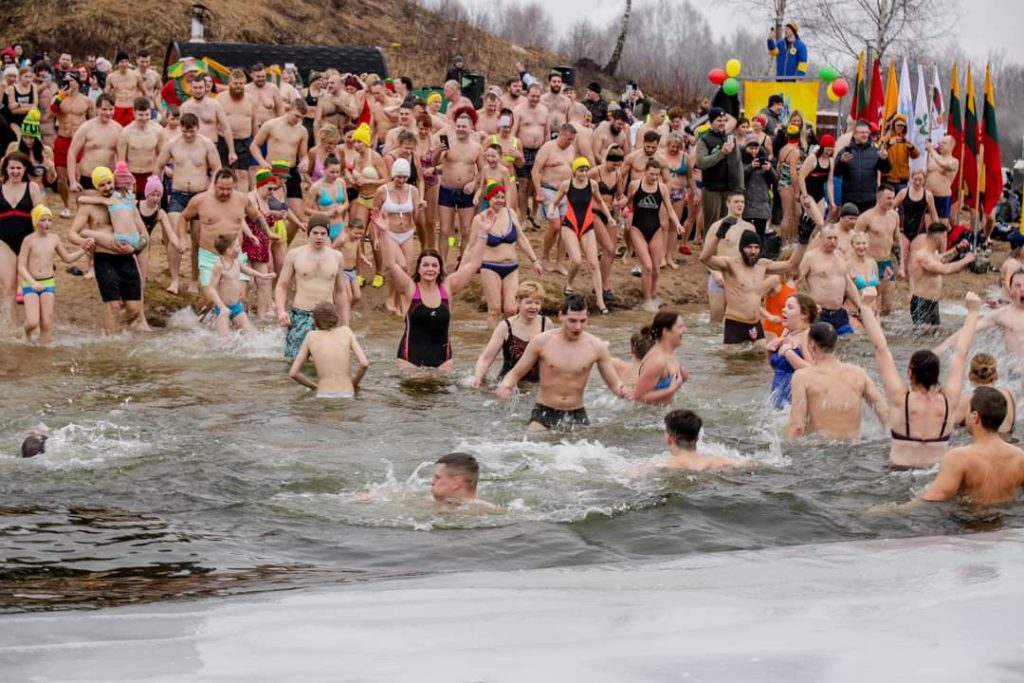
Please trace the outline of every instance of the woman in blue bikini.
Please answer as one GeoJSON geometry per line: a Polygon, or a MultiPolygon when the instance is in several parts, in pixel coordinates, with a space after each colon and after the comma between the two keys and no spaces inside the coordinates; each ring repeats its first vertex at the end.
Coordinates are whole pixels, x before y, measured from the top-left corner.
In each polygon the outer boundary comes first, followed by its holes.
{"type": "Polygon", "coordinates": [[[330,218],[329,237],[333,247],[338,248],[341,243],[341,236],[345,226],[348,215],[349,205],[347,194],[347,188],[342,177],[342,168],[340,159],[331,153],[323,163],[323,177],[312,184],[306,195],[305,208],[308,215],[320,211],[330,218]]]}
{"type": "Polygon", "coordinates": [[[674,311],[662,311],[655,315],[651,324],[641,329],[641,334],[649,335],[655,344],[642,360],[639,374],[634,390],[634,401],[659,405],[669,404],[688,377],[688,372],[679,362],[676,353],[681,346],[686,327],[681,314],[674,311]]]}

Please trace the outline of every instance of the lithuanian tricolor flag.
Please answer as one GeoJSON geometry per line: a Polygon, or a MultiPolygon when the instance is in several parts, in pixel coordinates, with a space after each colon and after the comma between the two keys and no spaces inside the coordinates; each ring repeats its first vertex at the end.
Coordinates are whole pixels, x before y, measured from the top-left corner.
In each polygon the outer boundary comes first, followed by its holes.
{"type": "Polygon", "coordinates": [[[985,194],[984,209],[985,214],[992,212],[1001,198],[1003,181],[1001,159],[996,119],[994,88],[992,83],[990,65],[986,65],[985,100],[983,107],[982,132],[983,160],[981,179],[981,187],[985,194]]]}
{"type": "Polygon", "coordinates": [[[966,104],[964,124],[964,146],[963,157],[961,162],[965,205],[976,210],[979,206],[978,149],[978,122],[975,101],[975,95],[971,67],[968,62],[966,81],[966,104]]]}
{"type": "Polygon", "coordinates": [[[864,119],[868,118],[865,111],[869,100],[865,70],[865,52],[861,51],[858,57],[858,62],[856,79],[850,116],[855,120],[864,119]]]}
{"type": "Polygon", "coordinates": [[[963,119],[961,107],[960,89],[957,66],[955,62],[952,67],[951,82],[951,92],[947,122],[947,135],[954,139],[953,155],[960,163],[952,187],[952,200],[957,202],[961,191],[963,167],[963,119]]]}

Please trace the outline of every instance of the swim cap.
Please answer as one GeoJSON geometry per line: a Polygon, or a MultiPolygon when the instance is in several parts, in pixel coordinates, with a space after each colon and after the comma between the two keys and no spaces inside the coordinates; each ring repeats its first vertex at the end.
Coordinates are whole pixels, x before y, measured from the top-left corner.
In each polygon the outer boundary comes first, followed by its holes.
{"type": "Polygon", "coordinates": [[[114,180],[113,174],[108,167],[98,166],[92,171],[91,180],[94,188],[98,189],[101,184],[105,182],[114,180]]]}
{"type": "Polygon", "coordinates": [[[799,137],[801,132],[800,127],[794,124],[787,125],[786,132],[788,139],[794,139],[799,137]]]}
{"type": "Polygon", "coordinates": [[[323,227],[329,230],[330,226],[330,220],[328,216],[321,212],[317,212],[310,215],[307,224],[307,231],[311,231],[315,227],[323,227]]]}
{"type": "Polygon", "coordinates": [[[353,133],[352,136],[353,141],[362,142],[365,146],[369,147],[371,142],[371,132],[369,126],[362,122],[353,133]]]}
{"type": "Polygon", "coordinates": [[[120,161],[116,163],[114,175],[115,188],[119,189],[131,187],[135,187],[135,179],[132,173],[128,169],[128,164],[124,161],[120,161]]]}
{"type": "Polygon", "coordinates": [[[257,187],[261,187],[276,180],[273,174],[270,170],[264,169],[259,169],[255,175],[257,187]]]}
{"type": "Polygon", "coordinates": [[[761,241],[756,232],[749,230],[745,230],[741,235],[739,242],[739,248],[741,252],[748,246],[756,244],[757,246],[761,247],[761,241]]]}
{"type": "Polygon", "coordinates": [[[851,202],[847,202],[842,205],[841,210],[841,217],[851,216],[856,217],[860,216],[860,211],[856,204],[851,202]]]}
{"type": "Polygon", "coordinates": [[[271,171],[274,177],[287,178],[290,174],[290,164],[284,160],[275,160],[271,162],[271,171]]]}
{"type": "Polygon", "coordinates": [[[426,101],[429,104],[433,102],[439,102],[443,100],[442,95],[436,92],[434,92],[427,96],[426,101]]]}
{"type": "Polygon", "coordinates": [[[156,175],[151,175],[147,178],[144,190],[144,196],[148,197],[154,194],[163,196],[163,185],[160,179],[156,175]]]}
{"type": "Polygon", "coordinates": [[[502,185],[494,181],[491,181],[486,184],[484,197],[487,201],[491,201],[494,195],[500,192],[502,193],[506,193],[506,188],[502,185]]]}
{"type": "Polygon", "coordinates": [[[31,210],[31,217],[33,228],[37,227],[42,218],[47,217],[52,219],[53,215],[50,209],[45,204],[38,204],[31,210]]]}
{"type": "Polygon", "coordinates": [[[408,178],[410,177],[411,171],[409,161],[403,158],[397,158],[393,163],[391,169],[391,177],[402,176],[408,178]]]}
{"type": "Polygon", "coordinates": [[[41,114],[39,110],[34,108],[26,114],[21,126],[21,134],[23,138],[41,138],[40,123],[41,114]]]}
{"type": "Polygon", "coordinates": [[[835,138],[830,134],[824,134],[818,143],[821,148],[835,148],[835,138]]]}
{"type": "Polygon", "coordinates": [[[571,166],[572,172],[573,174],[582,168],[590,168],[590,163],[588,159],[582,156],[574,159],[571,166]]]}

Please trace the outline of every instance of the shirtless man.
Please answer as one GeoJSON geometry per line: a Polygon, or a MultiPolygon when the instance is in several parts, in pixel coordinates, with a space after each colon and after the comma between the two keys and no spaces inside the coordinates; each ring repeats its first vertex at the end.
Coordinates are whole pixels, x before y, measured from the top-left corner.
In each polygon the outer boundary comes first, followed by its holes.
{"type": "Polygon", "coordinates": [[[950,450],[942,456],[937,475],[927,490],[912,503],[947,501],[959,496],[963,502],[976,506],[988,506],[1015,501],[1024,483],[1024,451],[1004,441],[997,432],[1006,416],[1008,408],[1006,399],[1000,391],[991,387],[980,387],[975,390],[970,402],[970,410],[965,420],[967,429],[971,436],[971,444],[950,450]]]}
{"type": "Polygon", "coordinates": [[[469,245],[470,229],[474,212],[473,197],[477,186],[478,166],[483,150],[472,134],[472,120],[468,114],[462,114],[455,120],[453,140],[442,134],[442,139],[448,139],[448,145],[441,144],[437,149],[439,154],[434,158],[441,164],[442,178],[439,192],[440,246],[443,262],[448,262],[448,253],[454,239],[453,224],[456,225],[460,249],[465,250],[469,245]]]}
{"type": "MultiPolygon", "coordinates": [[[[308,109],[304,98],[295,98],[289,111],[281,116],[268,120],[261,125],[250,145],[250,151],[257,164],[261,167],[270,169],[272,160],[286,160],[291,168],[286,183],[286,193],[288,208],[300,219],[305,217],[303,202],[301,174],[306,172],[308,164],[308,134],[302,122],[304,116],[308,109]],[[266,154],[261,151],[265,144],[266,154]]],[[[300,226],[289,219],[287,227],[289,245],[294,238],[300,226]]]]}
{"type": "Polygon", "coordinates": [[[844,301],[848,298],[859,308],[859,297],[854,282],[849,275],[846,257],[838,250],[839,230],[834,224],[822,226],[820,246],[809,250],[800,265],[800,279],[804,280],[809,294],[819,306],[818,321],[831,324],[839,336],[849,335],[854,333],[844,301]]]}
{"type": "Polygon", "coordinates": [[[325,124],[332,124],[341,132],[357,112],[350,111],[344,108],[355,105],[353,101],[344,96],[342,76],[335,69],[329,69],[327,73],[325,90],[317,101],[317,109],[314,121],[314,131],[319,135],[320,128],[325,124]]]}
{"type": "MultiPolygon", "coordinates": [[[[96,281],[104,305],[103,322],[105,334],[111,335],[119,333],[121,308],[125,309],[128,326],[140,318],[142,312],[141,297],[141,281],[134,254],[134,248],[126,243],[113,241],[113,228],[106,205],[84,204],[79,206],[68,235],[69,242],[77,246],[88,246],[93,239],[93,256],[96,281]],[[89,236],[82,235],[83,231],[91,231],[89,236]]],[[[114,177],[108,169],[99,165],[94,171],[98,194],[109,199],[114,193],[114,177]]]]}
{"type": "Polygon", "coordinates": [[[160,73],[156,70],[151,68],[151,57],[148,49],[142,49],[137,54],[137,62],[138,72],[143,84],[145,95],[149,98],[151,109],[155,110],[158,109],[159,92],[163,84],[161,78],[160,73]]]}
{"type": "Polygon", "coordinates": [[[799,266],[814,228],[814,222],[805,218],[801,222],[799,230],[799,245],[787,261],[773,261],[761,258],[761,244],[756,232],[748,230],[742,232],[739,239],[739,256],[725,257],[716,255],[719,241],[718,231],[709,234],[699,259],[707,268],[723,273],[726,306],[724,318],[723,344],[738,344],[753,342],[759,346],[764,345],[764,332],[761,321],[761,306],[765,275],[796,270],[799,266]]]}
{"type": "Polygon", "coordinates": [[[150,99],[141,96],[136,98],[133,103],[134,120],[122,130],[117,143],[117,160],[127,162],[129,170],[135,178],[136,183],[135,198],[144,198],[146,181],[152,172],[161,147],[161,127],[150,118],[150,99]]]}
{"type": "Polygon", "coordinates": [[[315,329],[306,335],[289,371],[289,376],[298,383],[317,392],[317,398],[331,399],[338,398],[353,398],[368,368],[369,362],[351,329],[347,326],[341,325],[334,304],[320,301],[312,310],[315,329]],[[307,360],[312,360],[319,380],[314,382],[301,371],[307,360]],[[358,363],[355,375],[351,375],[351,360],[354,355],[358,363]]]}
{"type": "Polygon", "coordinates": [[[416,124],[413,111],[413,101],[410,99],[404,101],[398,106],[397,113],[397,124],[389,130],[383,140],[382,154],[387,154],[391,151],[399,148],[398,138],[403,131],[407,131],[415,135],[417,133],[416,124]]]}
{"type": "Polygon", "coordinates": [[[540,104],[548,110],[548,127],[550,131],[555,131],[568,120],[568,111],[573,102],[562,92],[563,84],[560,72],[552,71],[548,78],[548,91],[541,96],[540,104]]]}
{"type": "Polygon", "coordinates": [[[244,192],[249,189],[249,175],[252,157],[249,147],[253,136],[257,130],[256,119],[256,107],[252,98],[246,95],[245,89],[246,81],[245,73],[240,69],[233,69],[230,75],[227,95],[221,95],[217,100],[224,112],[230,133],[231,145],[235,159],[230,165],[236,180],[237,188],[244,192]]]}
{"type": "Polygon", "coordinates": [[[664,419],[666,443],[669,450],[669,457],[657,466],[659,470],[671,470],[697,472],[740,467],[747,465],[745,461],[723,456],[712,456],[700,455],[696,449],[702,427],[702,419],[691,410],[675,410],[668,413],[664,419]]]}
{"type": "Polygon", "coordinates": [[[614,144],[619,146],[628,154],[632,148],[630,143],[628,123],[628,115],[620,109],[611,113],[611,118],[607,121],[598,123],[593,136],[593,149],[599,160],[603,158],[608,148],[614,144]]]}
{"type": "Polygon", "coordinates": [[[911,281],[912,285],[911,314],[914,325],[929,325],[936,326],[940,324],[939,302],[941,298],[942,276],[952,274],[963,269],[975,260],[975,253],[968,253],[958,261],[949,260],[958,253],[958,249],[945,250],[947,229],[945,223],[932,223],[927,229],[925,240],[911,258],[911,281]]]}
{"type": "Polygon", "coordinates": [[[80,192],[87,190],[94,190],[90,177],[93,170],[98,167],[113,168],[116,164],[117,145],[122,129],[121,125],[113,120],[114,100],[109,94],[101,94],[97,100],[96,105],[97,116],[85,122],[77,129],[71,142],[67,157],[67,167],[71,192],[80,192]],[[81,161],[77,160],[81,153],[81,161]]]}
{"type": "Polygon", "coordinates": [[[487,92],[483,98],[483,107],[477,111],[478,118],[476,128],[477,132],[484,138],[497,134],[499,126],[500,110],[500,103],[499,98],[494,92],[487,92]]]}
{"type": "Polygon", "coordinates": [[[539,389],[528,427],[529,431],[561,429],[570,430],[579,425],[590,425],[583,401],[584,390],[592,368],[596,363],[603,380],[617,397],[631,399],[632,393],[617,375],[606,341],[585,331],[587,320],[587,306],[583,296],[572,294],[565,298],[559,310],[560,327],[539,334],[531,339],[519,362],[508,372],[496,388],[497,397],[508,401],[521,378],[537,364],[540,369],[539,389]]]}
{"type": "MultiPolygon", "coordinates": [[[[549,204],[554,200],[559,186],[572,178],[572,164],[576,156],[575,142],[576,130],[572,124],[565,123],[560,126],[557,139],[546,142],[537,153],[532,171],[532,185],[539,189],[539,195],[543,200],[542,209],[548,225],[543,241],[541,257],[547,268],[564,274],[568,271],[559,265],[550,266],[550,252],[558,240],[568,201],[565,197],[553,212],[549,204]]],[[[562,249],[557,249],[556,254],[556,261],[560,262],[562,249]]]]}
{"type": "Polygon", "coordinates": [[[284,108],[279,89],[274,84],[268,83],[265,67],[262,63],[258,63],[249,70],[252,81],[245,86],[245,92],[252,100],[256,109],[256,125],[257,129],[268,120],[282,115],[284,108]]]}
{"type": "Polygon", "coordinates": [[[952,186],[959,167],[959,161],[954,157],[955,141],[951,136],[945,136],[934,146],[931,139],[927,139],[925,144],[928,154],[925,189],[932,193],[936,210],[940,220],[948,226],[952,207],[952,186]]]}
{"type": "MultiPolygon", "coordinates": [[[[756,232],[756,228],[753,224],[743,220],[742,216],[745,206],[745,197],[742,191],[736,190],[727,197],[726,204],[727,216],[712,224],[707,233],[717,235],[719,240],[716,252],[717,256],[729,258],[739,256],[739,243],[741,235],[746,231],[756,232]]],[[[707,289],[709,302],[709,321],[716,324],[722,323],[726,307],[726,293],[724,279],[720,272],[711,270],[708,277],[707,289]]]]}
{"type": "MultiPolygon", "coordinates": [[[[1024,270],[1019,270],[1010,275],[1008,288],[1010,301],[1008,305],[990,313],[978,323],[978,330],[994,327],[1001,329],[1006,352],[1014,357],[1015,364],[1019,367],[1024,361],[1024,270]]],[[[959,332],[952,335],[934,350],[936,354],[941,354],[948,348],[956,343],[959,332]]]]}
{"type": "Polygon", "coordinates": [[[815,363],[794,372],[792,379],[792,404],[785,436],[790,439],[812,434],[832,439],[856,440],[860,437],[861,401],[866,401],[875,412],[883,426],[887,425],[888,405],[884,398],[865,371],[859,366],[838,361],[834,354],[838,336],[835,328],[827,322],[817,322],[812,324],[808,332],[808,350],[815,363]]]}
{"type": "Polygon", "coordinates": [[[237,158],[233,145],[229,145],[233,137],[230,124],[221,103],[212,97],[208,97],[207,84],[205,78],[196,78],[192,84],[192,96],[179,107],[182,115],[191,113],[195,115],[199,122],[198,133],[215,143],[221,162],[221,166],[228,166],[234,163],[237,158]]]}
{"type": "Polygon", "coordinates": [[[443,456],[436,461],[431,486],[431,494],[434,501],[448,505],[468,506],[486,509],[494,509],[493,505],[478,498],[476,493],[479,476],[479,465],[475,457],[467,453],[453,452],[443,456]]]}
{"type": "MultiPolygon", "coordinates": [[[[658,133],[659,137],[659,146],[663,147],[667,145],[665,138],[667,126],[666,125],[666,117],[667,111],[663,106],[655,105],[650,111],[650,117],[638,130],[636,136],[637,140],[642,140],[645,133],[652,131],[658,133]]],[[[740,139],[745,139],[746,134],[736,136],[740,139]]]]}
{"type": "Polygon", "coordinates": [[[593,143],[593,131],[590,112],[583,103],[574,103],[569,111],[569,123],[573,125],[577,132],[575,143],[577,155],[588,159],[593,169],[602,161],[595,154],[593,143]]]}
{"type": "Polygon", "coordinates": [[[383,83],[377,79],[368,84],[368,95],[367,100],[371,110],[375,140],[379,147],[386,139],[388,134],[398,123],[396,110],[400,102],[388,97],[383,83]]]}
{"type": "Polygon", "coordinates": [[[44,117],[55,116],[58,128],[53,147],[54,157],[58,180],[58,190],[64,207],[60,213],[60,218],[70,218],[68,156],[73,136],[84,123],[96,113],[92,100],[80,92],[80,83],[77,72],[69,71],[65,77],[58,95],[51,104],[50,108],[45,112],[44,117]]]}
{"type": "MultiPolygon", "coordinates": [[[[168,163],[173,163],[173,172],[167,212],[171,225],[176,227],[180,240],[184,241],[185,225],[178,220],[192,199],[209,188],[209,177],[220,170],[220,160],[213,142],[198,133],[198,119],[193,113],[181,116],[180,135],[168,141],[162,148],[153,168],[153,174],[161,178],[168,163]]],[[[199,238],[199,225],[194,223],[190,225],[192,275],[189,286],[190,293],[198,292],[199,267],[198,262],[199,238]]],[[[178,294],[181,252],[168,242],[166,248],[171,279],[167,292],[178,294]]],[[[208,249],[212,252],[212,237],[208,249]]]]}
{"type": "Polygon", "coordinates": [[[899,214],[893,207],[895,195],[892,186],[882,184],[877,190],[875,206],[861,213],[857,220],[855,230],[868,233],[869,245],[868,255],[877,262],[880,283],[878,287],[881,315],[886,315],[891,312],[895,291],[894,277],[897,270],[892,261],[892,248],[899,232],[900,220],[899,214]],[[884,277],[888,269],[890,277],[884,277]]]}
{"type": "Polygon", "coordinates": [[[334,304],[342,325],[348,325],[349,313],[348,287],[344,275],[344,256],[338,251],[330,247],[329,230],[330,218],[324,213],[314,213],[309,217],[308,230],[309,243],[288,252],[275,289],[275,304],[279,323],[287,329],[284,351],[285,358],[292,360],[298,355],[306,336],[314,327],[313,310],[318,303],[327,302],[334,304]],[[290,310],[286,309],[288,290],[294,276],[296,286],[294,299],[290,310]]]}
{"type": "Polygon", "coordinates": [[[140,96],[144,97],[148,96],[141,74],[137,70],[132,69],[128,54],[122,51],[116,54],[116,70],[106,76],[105,92],[113,96],[115,106],[113,118],[122,127],[128,126],[134,119],[134,99],[140,96]]]}
{"type": "Polygon", "coordinates": [[[644,176],[649,161],[656,158],[661,162],[661,182],[669,184],[669,173],[668,164],[661,160],[659,150],[660,134],[653,130],[648,130],[642,137],[638,132],[637,140],[642,141],[640,147],[625,156],[623,169],[626,180],[626,187],[635,180],[644,176]]]}
{"type": "Polygon", "coordinates": [[[521,140],[523,148],[524,164],[516,170],[519,181],[519,207],[521,216],[533,222],[529,210],[529,198],[538,192],[532,182],[534,166],[539,149],[549,140],[550,135],[548,110],[540,104],[541,94],[541,86],[535,83],[528,88],[526,102],[517,106],[514,110],[514,118],[512,134],[521,140]]]}
{"type": "Polygon", "coordinates": [[[505,85],[505,90],[501,97],[501,107],[509,109],[514,111],[517,107],[525,102],[525,97],[522,91],[522,81],[518,78],[509,78],[505,85]]]}
{"type": "Polygon", "coordinates": [[[448,121],[454,121],[455,112],[464,107],[468,107],[474,109],[472,102],[462,94],[460,85],[457,81],[449,80],[443,84],[443,91],[444,97],[448,102],[448,106],[446,110],[448,121]]]}

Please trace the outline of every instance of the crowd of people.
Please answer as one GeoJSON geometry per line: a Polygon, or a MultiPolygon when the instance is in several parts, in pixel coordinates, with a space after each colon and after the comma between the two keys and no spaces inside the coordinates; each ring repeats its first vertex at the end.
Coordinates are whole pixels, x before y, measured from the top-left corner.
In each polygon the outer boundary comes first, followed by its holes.
{"type": "MultiPolygon", "coordinates": [[[[446,371],[452,367],[452,296],[478,278],[493,335],[477,361],[470,385],[480,387],[500,350],[504,358],[496,395],[506,400],[521,383],[538,383],[530,430],[568,429],[589,423],[583,393],[593,366],[616,397],[668,406],[689,376],[676,357],[686,330],[681,314],[661,308],[659,274],[696,248],[706,273],[711,325],[722,325],[724,344],[761,347],[772,367],[772,406],[790,411],[786,435],[858,439],[863,400],[892,432],[891,465],[897,467],[943,466],[926,499],[963,488],[978,503],[1000,502],[1024,480],[1024,452],[1006,444],[990,459],[993,435],[1014,412],[1012,395],[983,385],[965,397],[961,383],[976,328],[998,324],[1015,353],[1024,341],[1024,269],[1019,261],[1003,268],[1002,285],[1009,304],[979,323],[980,300],[970,294],[945,383],[939,383],[939,358],[932,350],[914,353],[905,377],[894,364],[879,320],[892,312],[897,281],[909,283],[913,324],[938,326],[943,277],[973,262],[967,242],[947,246],[956,164],[949,139],[917,150],[900,120],[883,136],[862,120],[838,137],[817,133],[777,95],[749,119],[709,106],[694,114],[652,103],[631,83],[621,101],[607,101],[600,83],[590,84],[581,98],[554,69],[543,83],[520,64],[518,76],[485,91],[479,109],[461,92],[460,77],[420,100],[410,79],[329,71],[310,73],[305,84],[288,68],[277,85],[263,63],[232,71],[224,87],[187,59],[180,79],[164,81],[144,53],[119,53],[105,70],[62,53],[53,65],[43,58],[4,70],[3,129],[12,136],[0,167],[0,281],[5,319],[44,344],[52,338],[56,296],[55,259],[83,264],[76,272],[96,279],[106,334],[146,325],[143,297],[146,282],[164,277],[148,266],[159,234],[168,262],[167,292],[200,292],[212,326],[221,336],[275,322],[286,328],[284,352],[292,378],[326,398],[353,398],[369,363],[349,324],[366,287],[384,289],[384,309],[406,321],[395,359],[402,370],[446,371]],[[632,263],[652,323],[634,336],[631,361],[614,359],[605,341],[585,331],[590,310],[606,316],[618,301],[610,275],[632,263]],[[884,394],[862,369],[836,358],[837,338],[864,331],[874,347],[884,394]],[[563,299],[556,323],[543,316],[544,285],[520,278],[522,255],[535,274],[559,273],[563,299]],[[966,424],[975,445],[946,452],[955,424],[966,424]],[[60,235],[45,194],[47,187],[70,226],[60,235]],[[593,306],[577,288],[583,266],[589,269],[593,306]],[[911,173],[908,160],[927,154],[927,170],[911,173]],[[528,237],[538,230],[539,252],[528,237]]],[[[676,410],[665,419],[671,467],[698,469],[742,465],[738,460],[697,458],[698,415],[676,410]]],[[[437,465],[476,478],[463,457],[437,465]]],[[[789,46],[795,26],[778,42],[789,46]]]]}

